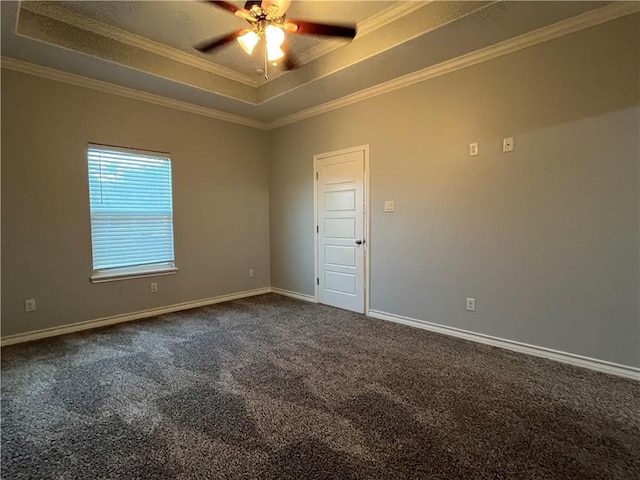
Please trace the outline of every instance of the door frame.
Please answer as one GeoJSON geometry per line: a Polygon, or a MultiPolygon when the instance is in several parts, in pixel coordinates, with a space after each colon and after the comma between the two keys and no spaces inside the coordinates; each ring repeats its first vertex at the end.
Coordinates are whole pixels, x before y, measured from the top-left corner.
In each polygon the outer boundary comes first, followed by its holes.
{"type": "MultiPolygon", "coordinates": [[[[364,277],[363,281],[364,289],[364,315],[368,316],[370,299],[370,255],[371,257],[370,200],[369,165],[369,144],[362,145],[334,151],[313,155],[314,212],[314,242],[314,278],[319,279],[319,254],[318,247],[319,243],[318,222],[318,163],[325,158],[347,153],[351,153],[361,151],[364,153],[364,170],[363,174],[364,196],[363,203],[364,241],[364,277]]],[[[314,294],[315,302],[319,304],[319,287],[317,279],[314,283],[314,294]]]]}

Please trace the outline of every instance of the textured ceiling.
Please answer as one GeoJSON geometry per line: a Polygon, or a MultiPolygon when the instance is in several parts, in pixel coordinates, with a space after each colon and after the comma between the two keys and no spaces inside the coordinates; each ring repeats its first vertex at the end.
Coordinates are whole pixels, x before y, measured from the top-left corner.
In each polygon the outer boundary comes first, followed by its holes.
{"type": "MultiPolygon", "coordinates": [[[[253,56],[246,55],[235,42],[211,54],[204,55],[194,51],[193,46],[206,39],[217,37],[249,25],[246,21],[208,3],[193,1],[146,1],[140,2],[110,1],[47,2],[44,6],[39,2],[24,2],[23,6],[46,13],[58,9],[91,19],[177,49],[253,77],[256,82],[263,82],[262,74],[256,72],[256,67],[263,67],[262,57],[255,52],[253,56]]],[[[340,2],[330,1],[307,1],[293,2],[286,17],[328,23],[359,24],[399,3],[369,0],[340,2]]],[[[292,51],[298,56],[317,46],[327,42],[326,38],[311,36],[290,35],[287,41],[292,51]]],[[[244,1],[232,1],[237,7],[243,7],[244,1]]],[[[274,69],[272,78],[278,75],[279,69],[274,69]]],[[[339,46],[345,42],[335,42],[339,46]]]]}
{"type": "MultiPolygon", "coordinates": [[[[255,70],[263,64],[260,59],[249,56],[234,42],[211,55],[204,55],[193,49],[193,45],[246,26],[246,21],[204,2],[191,1],[63,2],[0,2],[2,26],[2,55],[5,62],[18,60],[97,80],[259,122],[269,123],[414,73],[458,59],[540,29],[604,7],[611,2],[552,1],[548,2],[475,2],[439,1],[425,2],[341,1],[293,1],[286,17],[325,23],[357,24],[358,34],[352,42],[300,35],[288,35],[287,42],[301,67],[288,73],[271,67],[268,82],[255,70]]],[[[243,6],[243,1],[233,1],[238,6],[243,6]]]]}

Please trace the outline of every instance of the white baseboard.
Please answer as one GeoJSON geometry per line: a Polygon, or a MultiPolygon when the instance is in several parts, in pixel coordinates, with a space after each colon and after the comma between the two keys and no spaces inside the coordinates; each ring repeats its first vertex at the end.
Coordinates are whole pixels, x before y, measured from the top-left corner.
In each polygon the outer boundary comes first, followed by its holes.
{"type": "Polygon", "coordinates": [[[161,307],[130,313],[86,321],[19,334],[7,336],[0,339],[0,346],[8,345],[41,339],[115,324],[159,315],[233,300],[253,296],[271,293],[272,289],[268,287],[246,291],[204,299],[161,307]]]}
{"type": "Polygon", "coordinates": [[[424,321],[370,309],[368,313],[370,317],[402,324],[472,341],[549,359],[556,361],[636,380],[640,380],[640,368],[623,365],[551,349],[500,338],[456,328],[436,324],[424,321]]]}
{"type": "Polygon", "coordinates": [[[317,301],[315,297],[311,295],[304,294],[283,289],[272,287],[270,292],[294,298],[301,300],[310,302],[317,303],[317,301]]]}
{"type": "MultiPolygon", "coordinates": [[[[511,350],[522,353],[541,357],[593,370],[636,380],[640,380],[640,368],[623,365],[569,353],[469,331],[452,327],[435,324],[429,322],[370,309],[367,314],[371,317],[402,324],[481,343],[511,350]]],[[[266,287],[258,289],[246,291],[162,307],[108,317],[2,337],[0,341],[0,346],[10,345],[76,332],[159,315],[269,293],[274,293],[314,303],[318,303],[314,296],[272,287],[266,287]]]]}

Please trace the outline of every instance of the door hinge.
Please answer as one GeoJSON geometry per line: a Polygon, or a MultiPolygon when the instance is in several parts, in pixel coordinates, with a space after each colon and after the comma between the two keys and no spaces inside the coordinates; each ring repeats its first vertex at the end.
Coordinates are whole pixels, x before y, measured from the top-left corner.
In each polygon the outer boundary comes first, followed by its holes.
{"type": "Polygon", "coordinates": [[[319,233],[319,226],[315,227],[317,228],[316,232],[319,233]]]}
{"type": "Polygon", "coordinates": [[[320,173],[316,172],[316,180],[320,179],[319,178],[319,174],[320,173]]]}
{"type": "Polygon", "coordinates": [[[317,278],[317,285],[319,285],[319,278],[317,278]]]}

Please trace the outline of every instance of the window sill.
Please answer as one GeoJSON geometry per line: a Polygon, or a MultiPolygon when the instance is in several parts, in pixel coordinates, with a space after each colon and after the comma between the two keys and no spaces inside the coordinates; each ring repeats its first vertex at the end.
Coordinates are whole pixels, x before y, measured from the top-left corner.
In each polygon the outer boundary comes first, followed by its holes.
{"type": "Polygon", "coordinates": [[[148,266],[142,267],[136,267],[115,269],[112,271],[96,272],[90,277],[91,283],[100,283],[132,279],[176,274],[178,270],[176,267],[166,266],[153,268],[148,266]]]}

